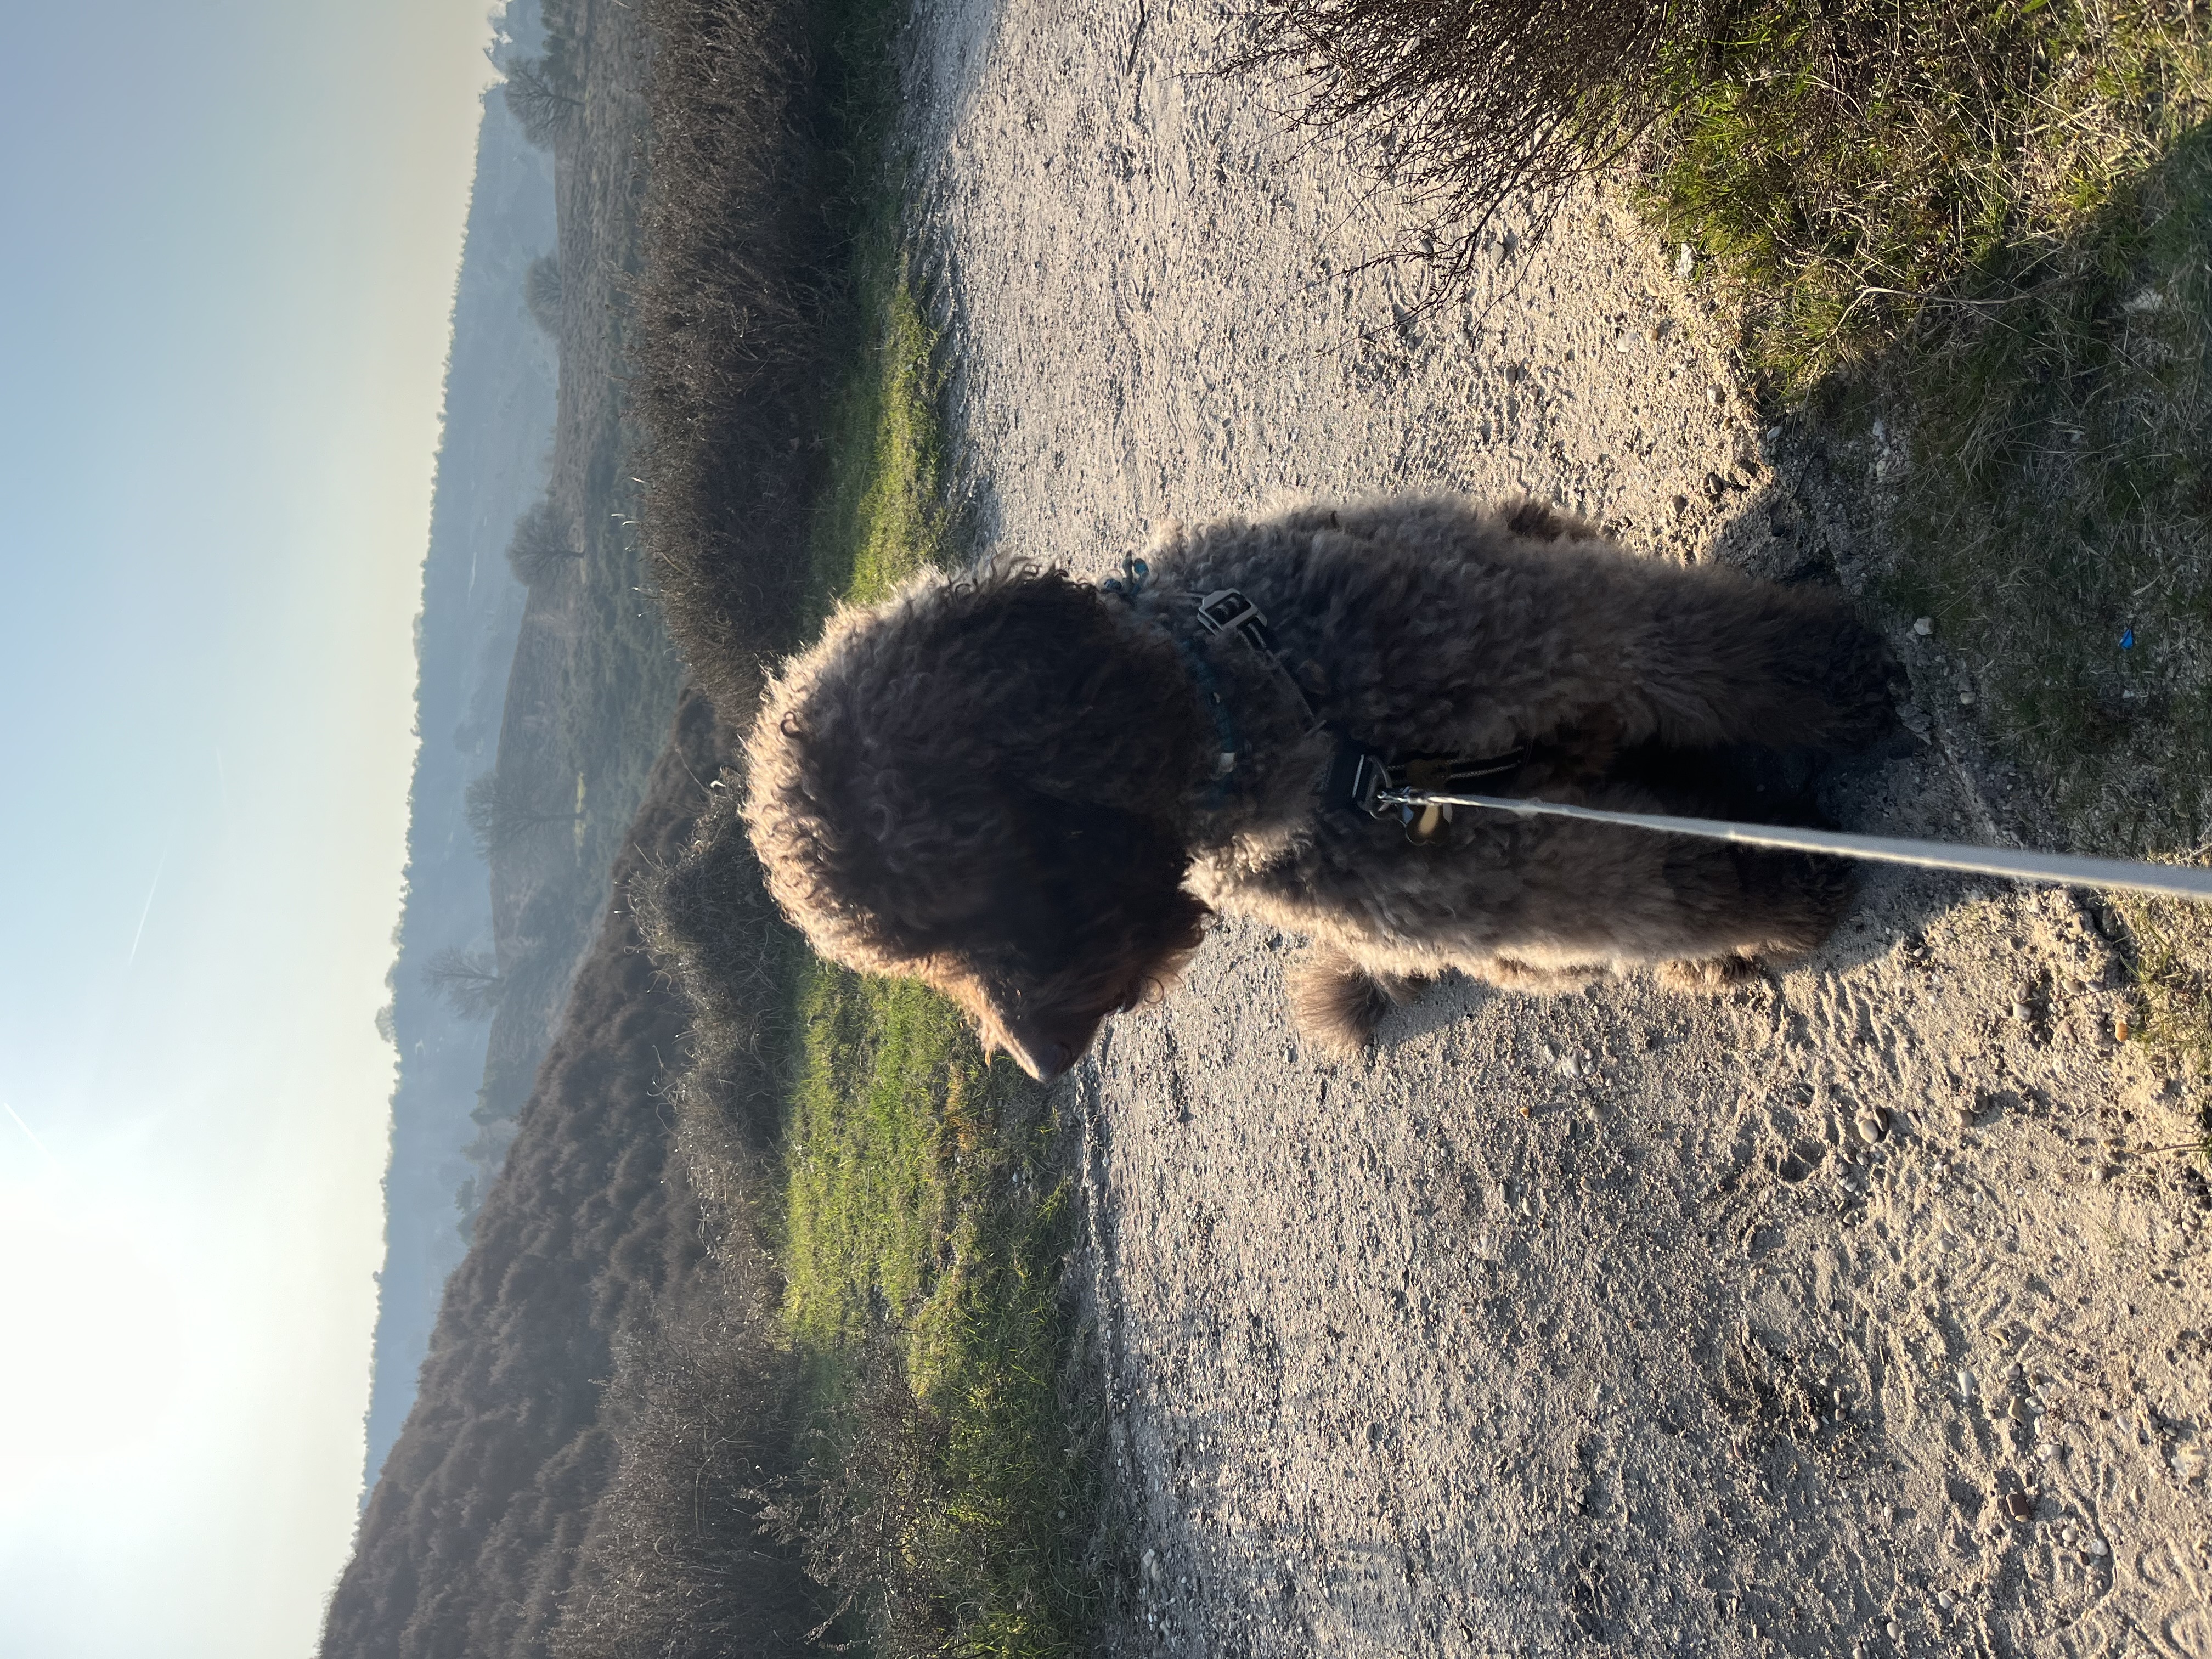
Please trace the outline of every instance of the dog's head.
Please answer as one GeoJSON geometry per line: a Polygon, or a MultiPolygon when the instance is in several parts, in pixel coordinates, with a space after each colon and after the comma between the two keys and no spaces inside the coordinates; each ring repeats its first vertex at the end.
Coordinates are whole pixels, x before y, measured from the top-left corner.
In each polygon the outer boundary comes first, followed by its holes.
{"type": "Polygon", "coordinates": [[[1208,912],[1181,886],[1189,860],[1179,824],[1206,758],[1195,697],[1173,644],[1097,591],[1057,572],[1018,564],[957,579],[924,578],[877,608],[845,611],[771,690],[749,744],[748,823],[774,894],[820,952],[856,969],[927,979],[976,1018],[987,1045],[1005,1048],[1035,1077],[1057,1076],[1085,1050],[1104,1018],[1154,993],[1197,945],[1208,912]]]}

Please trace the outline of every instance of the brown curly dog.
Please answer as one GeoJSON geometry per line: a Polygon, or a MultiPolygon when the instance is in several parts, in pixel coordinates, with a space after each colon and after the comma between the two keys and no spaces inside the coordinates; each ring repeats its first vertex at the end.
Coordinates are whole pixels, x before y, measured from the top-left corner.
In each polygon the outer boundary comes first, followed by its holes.
{"type": "Polygon", "coordinates": [[[1416,843],[1402,823],[1357,810],[1340,787],[1344,754],[1470,757],[1490,769],[1480,789],[1631,810],[1778,815],[1753,796],[1809,757],[1857,751],[1891,729],[1887,651],[1835,594],[1629,556],[1587,525],[1529,504],[1488,512],[1455,499],[1398,499],[1163,528],[1130,581],[1097,587],[1027,563],[917,580],[883,605],[844,611],[771,690],[750,742],[749,828],[775,896],[821,953],[860,969],[922,978],[953,997],[1034,1076],[1056,1076],[1085,1050],[1104,1018],[1157,993],[1197,945],[1212,911],[1249,914],[1316,941],[1291,988],[1301,1030],[1325,1048],[1356,1048],[1410,986],[1453,968],[1517,988],[1553,988],[1639,965],[1662,965],[1680,982],[1713,982],[1820,943],[1849,901],[1849,874],[1834,861],[1593,824],[1460,810],[1416,843]],[[1217,623],[1249,601],[1264,626],[1213,629],[1199,613],[1207,600],[1217,623]]]}

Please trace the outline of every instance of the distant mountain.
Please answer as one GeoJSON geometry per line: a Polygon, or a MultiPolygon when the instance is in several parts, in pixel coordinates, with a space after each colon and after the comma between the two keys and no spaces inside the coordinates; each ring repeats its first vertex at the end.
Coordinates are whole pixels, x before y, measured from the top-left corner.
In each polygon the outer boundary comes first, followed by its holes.
{"type": "MultiPolygon", "coordinates": [[[[411,792],[407,887],[392,981],[391,1029],[400,1054],[386,1188],[386,1235],[367,1430],[366,1490],[374,1480],[412,1403],[444,1284],[466,1249],[463,1231],[482,1186],[479,1096],[485,1073],[488,1028],[459,1018],[433,994],[423,968],[447,950],[489,953],[494,932],[489,874],[464,817],[465,787],[491,766],[527,594],[503,556],[518,515],[544,492],[556,409],[557,362],[553,343],[525,306],[528,267],[557,244],[552,156],[528,144],[496,92],[484,100],[474,186],[457,290],[417,647],[417,759],[411,792]]],[[[532,51],[538,30],[534,5],[517,22],[506,50],[532,51]]]]}

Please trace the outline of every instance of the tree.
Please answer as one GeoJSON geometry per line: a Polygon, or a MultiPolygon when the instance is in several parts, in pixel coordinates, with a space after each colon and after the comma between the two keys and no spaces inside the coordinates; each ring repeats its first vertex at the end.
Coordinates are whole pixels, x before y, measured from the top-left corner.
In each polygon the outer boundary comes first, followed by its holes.
{"type": "Polygon", "coordinates": [[[491,957],[450,946],[432,958],[422,972],[431,988],[462,1018],[472,1020],[488,1018],[495,1012],[507,984],[491,957]]]}
{"type": "Polygon", "coordinates": [[[548,495],[524,512],[518,519],[506,554],[517,577],[529,586],[548,580],[568,564],[584,557],[568,517],[548,495]]]}
{"type": "Polygon", "coordinates": [[[503,66],[507,74],[501,96],[530,143],[550,148],[581,106],[581,100],[571,94],[564,61],[550,53],[544,58],[509,59],[503,66]]]}
{"type": "Polygon", "coordinates": [[[524,283],[524,299],[530,315],[540,328],[550,336],[558,337],[564,290],[562,269],[556,255],[549,253],[539,257],[528,267],[524,283]]]}
{"type": "Polygon", "coordinates": [[[580,810],[558,808],[542,789],[534,783],[495,770],[479,776],[468,786],[465,796],[465,817],[481,851],[488,857],[507,848],[534,830],[547,824],[578,822],[583,817],[580,810]]]}

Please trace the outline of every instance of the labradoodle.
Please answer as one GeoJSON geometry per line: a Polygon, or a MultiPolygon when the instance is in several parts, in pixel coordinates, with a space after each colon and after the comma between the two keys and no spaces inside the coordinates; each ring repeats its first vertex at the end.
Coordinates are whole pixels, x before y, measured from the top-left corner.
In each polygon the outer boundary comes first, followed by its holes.
{"type": "Polygon", "coordinates": [[[918,580],[878,607],[846,610],[771,690],[750,741],[747,821],[775,896],[823,954],[861,969],[923,978],[956,999],[1034,1076],[1066,1070],[1110,1013],[1135,1006],[1171,979],[1215,910],[1254,915],[1316,942],[1291,982],[1300,1030],[1325,1048],[1355,1049],[1410,988],[1453,968],[1510,988],[1553,989],[1645,964],[1680,983],[1717,982],[1821,942],[1850,898],[1839,862],[1600,824],[1482,811],[1374,814],[1345,787],[1348,760],[1476,775],[1475,789],[1627,810],[1778,817],[1810,811],[1806,767],[1864,748],[1889,731],[1888,653],[1836,594],[1627,556],[1589,526],[1530,503],[1486,511],[1455,499],[1393,499],[1162,528],[1125,579],[1096,586],[1025,562],[918,580]]]}

